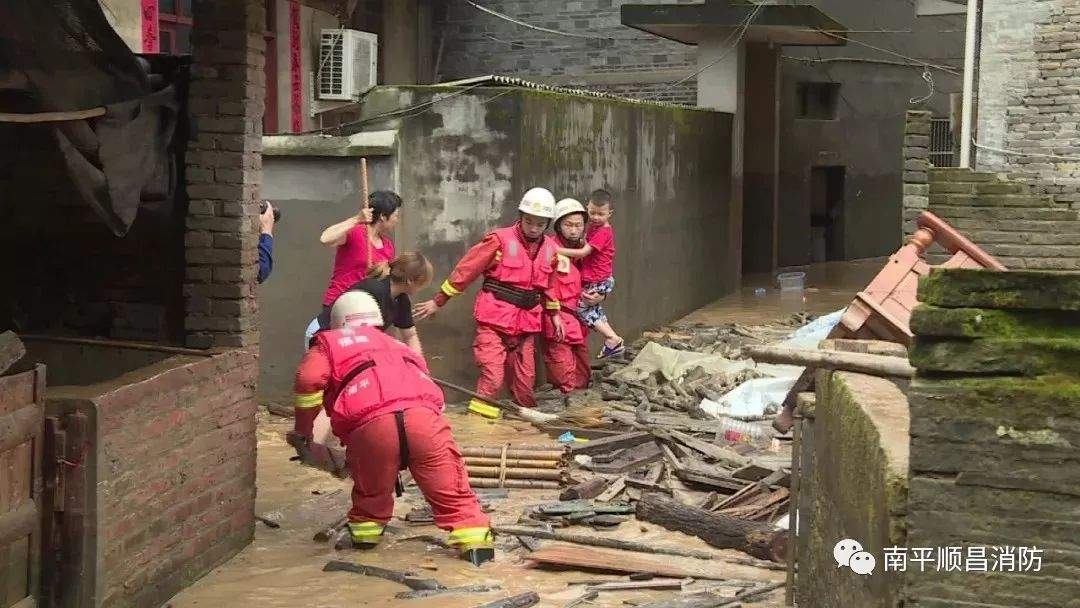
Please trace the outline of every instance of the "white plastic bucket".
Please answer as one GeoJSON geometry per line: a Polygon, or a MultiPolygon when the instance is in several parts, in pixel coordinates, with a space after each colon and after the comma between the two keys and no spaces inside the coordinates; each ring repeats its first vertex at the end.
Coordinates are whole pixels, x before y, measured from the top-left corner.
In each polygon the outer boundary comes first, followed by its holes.
{"type": "Polygon", "coordinates": [[[789,272],[787,273],[782,273],[777,275],[777,281],[781,291],[800,291],[804,289],[805,272],[789,272]]]}

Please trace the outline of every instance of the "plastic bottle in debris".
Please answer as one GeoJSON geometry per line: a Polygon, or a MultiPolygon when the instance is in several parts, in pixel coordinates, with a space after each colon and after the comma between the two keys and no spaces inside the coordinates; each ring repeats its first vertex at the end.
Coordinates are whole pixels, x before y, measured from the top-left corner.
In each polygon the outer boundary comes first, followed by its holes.
{"type": "Polygon", "coordinates": [[[735,442],[760,443],[766,439],[764,429],[756,424],[725,417],[720,420],[721,425],[724,431],[724,438],[729,441],[735,442]]]}

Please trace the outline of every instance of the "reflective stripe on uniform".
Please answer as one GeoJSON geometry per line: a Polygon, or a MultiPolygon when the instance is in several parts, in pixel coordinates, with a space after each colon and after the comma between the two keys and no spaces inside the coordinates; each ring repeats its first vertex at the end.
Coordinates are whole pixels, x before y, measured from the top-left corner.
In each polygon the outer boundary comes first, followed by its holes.
{"type": "Polygon", "coordinates": [[[473,548],[485,546],[493,546],[493,537],[490,527],[476,527],[474,528],[465,528],[453,530],[449,535],[449,544],[453,546],[469,545],[473,548]]]}
{"type": "Polygon", "coordinates": [[[560,302],[556,301],[548,301],[544,303],[547,310],[560,310],[561,306],[560,302]]]}
{"type": "Polygon", "coordinates": [[[453,287],[449,280],[445,280],[441,287],[441,291],[447,296],[451,298],[461,294],[461,291],[453,287]]]}
{"type": "Polygon", "coordinates": [[[348,525],[351,537],[355,542],[372,543],[378,543],[381,539],[382,534],[384,529],[383,525],[377,522],[349,522],[348,525]]]}
{"type": "Polygon", "coordinates": [[[323,391],[319,391],[314,393],[302,394],[299,393],[295,394],[294,407],[298,409],[309,409],[319,407],[322,405],[323,399],[323,391]]]}

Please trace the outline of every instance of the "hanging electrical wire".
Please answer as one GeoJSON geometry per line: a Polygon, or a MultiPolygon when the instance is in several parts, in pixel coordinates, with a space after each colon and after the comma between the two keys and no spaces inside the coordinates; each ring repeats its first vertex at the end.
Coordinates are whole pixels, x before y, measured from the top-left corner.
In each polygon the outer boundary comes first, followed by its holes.
{"type": "Polygon", "coordinates": [[[601,40],[635,40],[639,41],[650,40],[654,40],[654,38],[638,37],[625,37],[603,36],[562,31],[534,25],[480,5],[470,0],[462,0],[466,3],[480,11],[500,19],[507,21],[516,25],[537,31],[574,38],[601,40]]]}
{"type": "Polygon", "coordinates": [[[874,45],[834,32],[819,29],[818,32],[837,39],[843,40],[898,57],[928,68],[936,69],[956,76],[960,76],[962,72],[947,66],[937,65],[908,56],[892,50],[874,45]]]}
{"type": "Polygon", "coordinates": [[[914,97],[909,99],[909,103],[913,105],[918,105],[923,103],[931,98],[935,95],[935,87],[933,79],[929,69],[924,66],[922,78],[927,84],[929,88],[928,93],[922,97],[914,97]]]}

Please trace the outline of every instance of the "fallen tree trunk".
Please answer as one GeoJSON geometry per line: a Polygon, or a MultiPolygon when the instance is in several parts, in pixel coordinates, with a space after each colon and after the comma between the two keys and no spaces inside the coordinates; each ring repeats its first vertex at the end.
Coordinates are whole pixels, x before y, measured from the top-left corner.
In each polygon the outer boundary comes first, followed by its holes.
{"type": "Polygon", "coordinates": [[[889,356],[831,351],[822,351],[780,346],[749,346],[742,351],[756,362],[798,365],[808,367],[857,372],[881,376],[913,378],[915,370],[905,359],[889,356]]]}
{"type": "Polygon", "coordinates": [[[684,532],[698,537],[715,547],[737,549],[757,558],[780,562],[786,559],[787,544],[785,531],[774,530],[770,524],[750,521],[714,513],[683,504],[660,494],[644,494],[636,505],[636,517],[640,520],[654,523],[670,530],[684,532]]]}
{"type": "Polygon", "coordinates": [[[591,546],[619,549],[641,553],[670,555],[703,559],[717,559],[717,554],[689,549],[675,549],[655,546],[643,543],[612,538],[546,530],[521,526],[493,526],[492,530],[496,533],[517,536],[525,536],[591,546]]]}

